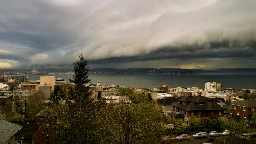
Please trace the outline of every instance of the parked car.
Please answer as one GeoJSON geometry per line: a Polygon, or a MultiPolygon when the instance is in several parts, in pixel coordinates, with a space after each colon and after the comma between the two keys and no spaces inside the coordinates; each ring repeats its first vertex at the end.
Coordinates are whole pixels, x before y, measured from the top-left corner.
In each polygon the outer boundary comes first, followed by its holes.
{"type": "Polygon", "coordinates": [[[215,131],[211,131],[209,134],[209,136],[214,136],[212,137],[220,136],[220,134],[219,133],[215,131]]]}
{"type": "Polygon", "coordinates": [[[225,132],[220,133],[220,135],[225,136],[230,135],[230,131],[228,130],[223,131],[225,132]]]}
{"type": "Polygon", "coordinates": [[[169,136],[163,136],[162,139],[163,141],[167,141],[168,140],[172,138],[169,136]]]}
{"type": "Polygon", "coordinates": [[[206,132],[200,132],[198,133],[197,133],[193,135],[191,135],[195,138],[200,138],[207,137],[208,136],[206,132]]]}
{"type": "Polygon", "coordinates": [[[175,138],[175,139],[180,140],[185,140],[190,138],[191,137],[187,134],[184,134],[180,135],[176,137],[175,138]]]}

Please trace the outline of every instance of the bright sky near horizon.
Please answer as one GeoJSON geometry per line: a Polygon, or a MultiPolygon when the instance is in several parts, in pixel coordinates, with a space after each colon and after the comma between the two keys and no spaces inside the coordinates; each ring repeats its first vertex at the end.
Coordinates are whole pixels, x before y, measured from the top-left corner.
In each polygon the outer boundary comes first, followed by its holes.
{"type": "Polygon", "coordinates": [[[59,67],[65,65],[73,64],[81,53],[87,59],[90,67],[102,67],[125,68],[134,67],[175,68],[200,68],[204,69],[225,68],[256,68],[255,64],[256,60],[255,52],[256,46],[256,0],[138,0],[39,0],[35,1],[31,0],[0,0],[0,68],[30,68],[34,66],[51,67],[59,67]]]}

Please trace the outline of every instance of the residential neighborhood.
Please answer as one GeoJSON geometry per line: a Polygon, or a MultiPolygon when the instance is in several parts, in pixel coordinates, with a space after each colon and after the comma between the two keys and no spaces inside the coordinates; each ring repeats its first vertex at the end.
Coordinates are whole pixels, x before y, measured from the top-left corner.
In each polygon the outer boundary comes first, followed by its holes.
{"type": "MultiPolygon", "coordinates": [[[[253,115],[255,115],[256,99],[252,98],[244,97],[246,95],[252,95],[255,91],[251,89],[249,90],[235,90],[231,88],[223,90],[222,88],[222,84],[217,82],[205,82],[205,88],[191,87],[170,87],[166,85],[161,85],[152,89],[136,87],[129,87],[132,91],[145,94],[152,98],[162,110],[163,114],[171,121],[181,121],[184,125],[184,129],[179,132],[185,131],[186,127],[190,127],[195,124],[192,120],[196,118],[201,125],[206,124],[209,119],[220,119],[233,117],[249,124],[253,115]]],[[[58,79],[54,76],[40,76],[40,80],[35,81],[25,80],[21,82],[12,77],[12,81],[4,82],[0,83],[0,96],[1,100],[0,111],[1,122],[7,126],[4,127],[15,127],[13,131],[5,138],[3,138],[2,143],[6,143],[9,142],[11,144],[15,141],[22,144],[29,143],[44,143],[48,142],[55,143],[52,137],[48,134],[44,117],[48,117],[46,115],[49,109],[47,107],[51,94],[57,86],[60,87],[65,94],[74,84],[63,80],[58,79]],[[34,121],[29,121],[26,123],[19,123],[15,122],[15,118],[19,120],[19,116],[26,118],[26,114],[27,110],[26,105],[30,97],[38,91],[42,96],[42,103],[46,109],[42,109],[37,115],[37,119],[34,121]],[[13,87],[15,81],[15,85],[12,90],[9,88],[13,87]],[[5,120],[9,120],[13,121],[13,123],[5,120]]],[[[124,88],[123,86],[115,85],[104,85],[99,82],[95,83],[88,83],[87,85],[90,89],[92,93],[92,96],[95,100],[102,99],[107,103],[118,103],[124,101],[127,103],[131,103],[128,97],[119,95],[120,88],[124,88]]],[[[177,131],[175,123],[171,123],[170,129],[177,131]]],[[[183,136],[176,138],[183,141],[183,136]]],[[[5,133],[4,129],[1,129],[1,133],[5,133]]]]}

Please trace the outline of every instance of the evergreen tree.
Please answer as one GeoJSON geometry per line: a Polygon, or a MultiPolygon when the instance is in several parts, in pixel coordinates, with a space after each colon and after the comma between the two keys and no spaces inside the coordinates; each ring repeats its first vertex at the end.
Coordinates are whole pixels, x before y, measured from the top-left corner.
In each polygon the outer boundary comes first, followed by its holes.
{"type": "MultiPolygon", "coordinates": [[[[164,128],[167,120],[165,116],[163,115],[162,110],[154,101],[148,101],[148,97],[146,94],[136,93],[132,90],[127,89],[123,89],[119,91],[121,95],[129,97],[131,103],[126,103],[122,101],[119,103],[113,103],[107,104],[101,99],[97,101],[91,97],[91,92],[87,84],[91,81],[88,78],[88,68],[85,60],[82,56],[79,56],[80,60],[74,64],[74,68],[75,74],[73,78],[74,79],[69,81],[74,83],[74,87],[70,89],[65,99],[67,103],[61,104],[53,103],[54,112],[57,114],[57,120],[53,120],[52,118],[48,117],[49,128],[52,134],[58,143],[91,144],[120,143],[132,144],[133,143],[160,143],[164,128]]],[[[52,94],[53,100],[58,100],[58,91],[52,94]],[[57,94],[57,97],[53,96],[57,94]]],[[[101,94],[97,95],[100,99],[101,94]]]]}
{"type": "Polygon", "coordinates": [[[59,103],[60,100],[64,100],[65,98],[65,94],[64,94],[62,89],[58,84],[54,89],[54,90],[51,94],[49,99],[52,103],[56,104],[60,104],[59,103]]]}
{"type": "Polygon", "coordinates": [[[75,84],[69,91],[69,95],[68,99],[71,100],[78,105],[84,106],[84,103],[86,103],[86,101],[90,100],[91,93],[90,90],[89,86],[86,86],[86,84],[87,84],[91,81],[88,77],[89,66],[88,68],[87,65],[86,61],[81,54],[79,57],[80,60],[75,63],[74,64],[74,73],[73,79],[70,79],[70,82],[75,84]]]}
{"type": "Polygon", "coordinates": [[[87,64],[85,60],[82,55],[79,55],[80,60],[74,63],[74,74],[73,78],[69,81],[75,85],[69,89],[67,96],[63,97],[60,87],[52,93],[51,98],[54,102],[53,104],[53,108],[57,116],[57,120],[56,121],[51,118],[51,114],[49,113],[48,123],[49,123],[51,133],[60,144],[64,142],[69,143],[97,143],[98,139],[97,135],[97,121],[96,117],[97,113],[101,107],[101,103],[93,100],[91,97],[91,92],[89,87],[87,84],[91,81],[88,78],[88,69],[87,64]],[[58,101],[64,97],[65,103],[61,104],[58,104],[58,101]]]}

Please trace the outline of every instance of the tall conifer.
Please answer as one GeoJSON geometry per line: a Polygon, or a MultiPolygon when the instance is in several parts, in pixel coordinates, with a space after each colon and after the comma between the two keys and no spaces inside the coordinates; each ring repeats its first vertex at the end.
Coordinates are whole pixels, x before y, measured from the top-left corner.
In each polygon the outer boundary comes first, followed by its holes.
{"type": "Polygon", "coordinates": [[[82,55],[82,53],[79,57],[80,60],[74,63],[74,74],[73,79],[69,79],[71,83],[74,83],[74,87],[73,87],[70,89],[69,100],[73,100],[77,105],[84,106],[84,105],[89,98],[90,98],[91,94],[90,89],[88,85],[85,84],[87,84],[91,81],[88,77],[88,74],[89,68],[87,65],[86,61],[82,55]]]}

